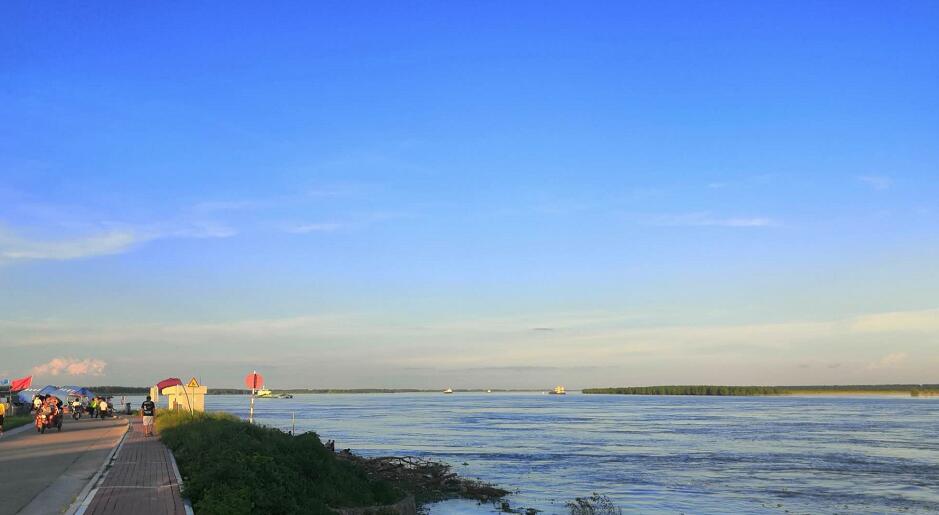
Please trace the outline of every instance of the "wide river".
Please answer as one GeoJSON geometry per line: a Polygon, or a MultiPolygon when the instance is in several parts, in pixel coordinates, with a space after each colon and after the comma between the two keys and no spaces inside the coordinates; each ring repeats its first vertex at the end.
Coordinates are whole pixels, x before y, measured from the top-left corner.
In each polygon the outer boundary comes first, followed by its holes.
{"type": "MultiPolygon", "coordinates": [[[[460,393],[452,394],[359,394],[299,395],[292,399],[259,399],[256,404],[257,421],[287,430],[295,422],[296,431],[316,431],[323,440],[336,439],[337,448],[349,448],[364,455],[415,455],[450,462],[461,475],[479,478],[517,492],[508,498],[514,507],[533,507],[548,513],[567,513],[566,502],[595,492],[609,496],[626,513],[939,513],[939,399],[864,396],[720,397],[588,395],[576,393],[560,396],[531,393],[460,393]]],[[[247,416],[247,396],[207,396],[207,408],[247,416]]],[[[437,504],[430,513],[493,513],[494,507],[462,501],[437,504]]]]}

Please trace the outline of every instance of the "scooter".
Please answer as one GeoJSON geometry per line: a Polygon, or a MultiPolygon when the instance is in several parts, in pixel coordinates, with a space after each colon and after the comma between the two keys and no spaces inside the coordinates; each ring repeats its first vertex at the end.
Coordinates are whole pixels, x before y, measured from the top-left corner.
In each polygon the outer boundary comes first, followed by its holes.
{"type": "Polygon", "coordinates": [[[35,424],[38,433],[45,433],[47,428],[55,427],[60,432],[62,428],[62,415],[60,411],[58,414],[46,414],[41,412],[36,415],[35,424]]]}
{"type": "Polygon", "coordinates": [[[84,411],[82,407],[80,406],[73,406],[71,409],[72,419],[77,420],[81,419],[83,411],[84,411]]]}
{"type": "Polygon", "coordinates": [[[48,416],[40,411],[37,414],[35,420],[35,426],[38,433],[44,433],[49,424],[49,416],[48,416]]]}

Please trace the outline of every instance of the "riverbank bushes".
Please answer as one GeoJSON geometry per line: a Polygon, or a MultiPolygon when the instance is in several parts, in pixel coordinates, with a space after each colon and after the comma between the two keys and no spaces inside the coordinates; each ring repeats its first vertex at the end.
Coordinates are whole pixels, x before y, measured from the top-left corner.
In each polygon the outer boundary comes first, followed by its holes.
{"type": "Polygon", "coordinates": [[[157,418],[157,426],[161,439],[173,452],[184,480],[184,495],[188,497],[198,514],[278,514],[301,513],[333,515],[331,508],[338,508],[392,504],[402,499],[404,494],[386,482],[370,479],[362,469],[336,458],[335,454],[325,448],[314,432],[293,436],[277,430],[249,424],[231,415],[220,413],[209,414],[161,411],[157,418]]]}

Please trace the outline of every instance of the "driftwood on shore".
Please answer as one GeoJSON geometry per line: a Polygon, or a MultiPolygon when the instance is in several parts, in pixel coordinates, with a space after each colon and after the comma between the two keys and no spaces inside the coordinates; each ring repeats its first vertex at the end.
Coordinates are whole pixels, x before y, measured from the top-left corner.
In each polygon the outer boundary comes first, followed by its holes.
{"type": "Polygon", "coordinates": [[[511,492],[477,480],[463,478],[453,472],[450,465],[418,457],[403,457],[395,456],[367,458],[356,455],[344,449],[337,457],[351,461],[362,467],[370,476],[390,482],[402,489],[413,494],[419,502],[428,502],[456,498],[463,498],[486,502],[497,501],[511,492]]]}

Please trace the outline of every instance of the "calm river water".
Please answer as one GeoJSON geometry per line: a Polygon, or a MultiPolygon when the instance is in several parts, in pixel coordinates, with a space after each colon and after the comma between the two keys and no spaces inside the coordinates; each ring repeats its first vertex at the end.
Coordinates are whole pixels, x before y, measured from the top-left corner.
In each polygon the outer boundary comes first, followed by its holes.
{"type": "MultiPolygon", "coordinates": [[[[585,395],[577,393],[559,396],[530,393],[459,393],[455,394],[401,394],[299,395],[290,400],[258,399],[255,416],[262,423],[289,430],[295,414],[297,431],[316,431],[323,440],[336,439],[338,448],[350,448],[364,455],[417,455],[450,462],[458,472],[518,491],[509,498],[514,506],[533,507],[548,513],[566,513],[565,502],[595,492],[607,495],[628,513],[939,513],[939,400],[898,397],[710,397],[585,395]]],[[[247,416],[248,398],[241,396],[208,396],[207,408],[247,416]]],[[[493,507],[463,501],[443,503],[430,508],[433,514],[494,512],[493,507]]]]}

